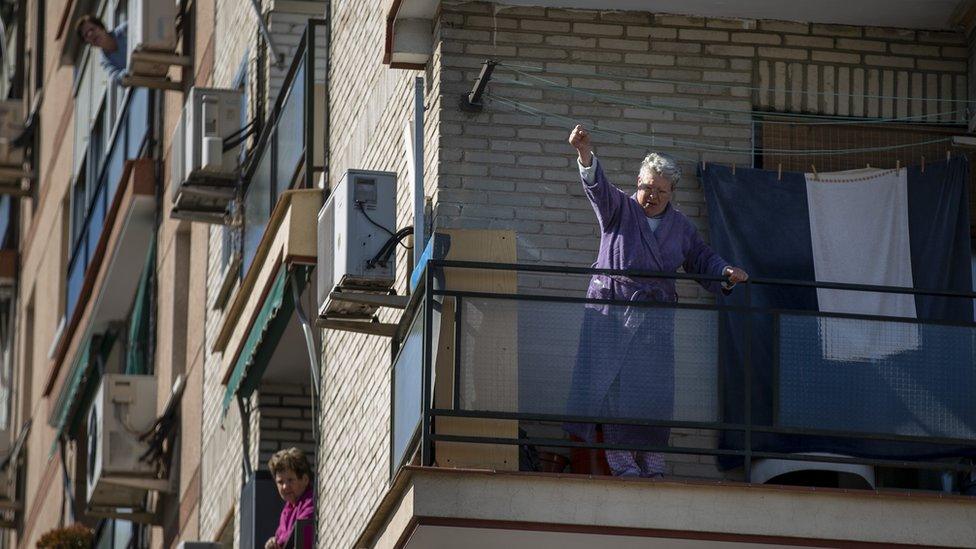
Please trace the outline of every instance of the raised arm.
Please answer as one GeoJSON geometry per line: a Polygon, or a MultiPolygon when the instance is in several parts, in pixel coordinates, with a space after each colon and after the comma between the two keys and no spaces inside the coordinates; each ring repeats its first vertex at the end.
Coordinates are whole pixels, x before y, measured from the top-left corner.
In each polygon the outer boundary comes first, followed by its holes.
{"type": "Polygon", "coordinates": [[[577,125],[572,131],[569,138],[569,142],[577,151],[581,180],[586,194],[594,209],[603,232],[609,232],[619,219],[619,212],[629,197],[623,192],[611,184],[607,179],[598,161],[594,155],[589,133],[581,125],[577,125]]]}

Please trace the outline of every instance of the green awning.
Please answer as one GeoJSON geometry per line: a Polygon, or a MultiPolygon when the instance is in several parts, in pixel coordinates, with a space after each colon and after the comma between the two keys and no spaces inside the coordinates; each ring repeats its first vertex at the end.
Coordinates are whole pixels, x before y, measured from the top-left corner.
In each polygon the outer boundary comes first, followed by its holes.
{"type": "Polygon", "coordinates": [[[98,388],[103,367],[96,364],[104,364],[111,352],[119,335],[111,331],[99,336],[92,336],[87,339],[76,359],[56,402],[49,424],[55,428],[56,436],[51,449],[51,456],[56,451],[58,440],[63,434],[72,435],[77,432],[83,418],[98,388]]]}
{"type": "Polygon", "coordinates": [[[151,323],[149,317],[151,312],[150,303],[155,267],[156,245],[156,237],[154,232],[152,237],[129,320],[128,333],[128,344],[126,352],[125,374],[151,374],[151,358],[147,356],[149,339],[151,335],[149,331],[151,323]]]}
{"type": "Polygon", "coordinates": [[[85,342],[74,362],[66,380],[60,392],[49,420],[49,424],[55,429],[56,436],[51,449],[51,456],[56,450],[58,441],[72,419],[73,411],[76,406],[78,393],[90,364],[91,337],[85,342]]]}
{"type": "MultiPolygon", "coordinates": [[[[227,384],[222,406],[222,410],[225,415],[236,394],[245,399],[258,387],[274,353],[277,344],[292,318],[295,305],[287,268],[281,268],[259,311],[243,345],[227,384]]],[[[304,288],[308,269],[304,267],[296,267],[296,276],[299,286],[299,294],[304,288]]]]}

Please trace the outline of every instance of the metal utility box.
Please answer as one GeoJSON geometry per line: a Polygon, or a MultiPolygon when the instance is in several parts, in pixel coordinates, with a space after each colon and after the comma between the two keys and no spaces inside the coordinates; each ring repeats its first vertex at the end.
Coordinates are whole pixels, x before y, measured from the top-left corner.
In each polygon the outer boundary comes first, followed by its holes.
{"type": "Polygon", "coordinates": [[[238,160],[241,148],[239,144],[224,151],[224,140],[240,131],[242,124],[243,90],[193,87],[190,92],[173,137],[171,184],[173,207],[173,217],[202,221],[218,219],[226,213],[237,194],[237,182],[238,160]]]}
{"type": "Polygon", "coordinates": [[[87,425],[88,454],[87,459],[87,501],[90,507],[107,508],[131,508],[139,506],[148,488],[140,485],[140,480],[154,480],[155,467],[138,459],[149,449],[148,444],[138,438],[152,427],[156,419],[156,377],[145,375],[105,374],[101,381],[88,414],[87,425]]]}
{"type": "Polygon", "coordinates": [[[397,245],[391,239],[396,230],[396,174],[389,172],[350,170],[344,176],[318,214],[318,300],[320,317],[351,316],[369,317],[373,314],[369,307],[346,301],[333,299],[333,292],[388,293],[394,284],[396,269],[395,248],[384,259],[384,248],[397,245]]]}
{"type": "Polygon", "coordinates": [[[177,43],[176,26],[176,19],[179,7],[178,2],[171,0],[129,0],[128,5],[129,18],[127,35],[128,47],[128,72],[134,74],[162,76],[169,70],[169,64],[133,59],[132,52],[162,52],[169,53],[175,51],[177,43]]]}

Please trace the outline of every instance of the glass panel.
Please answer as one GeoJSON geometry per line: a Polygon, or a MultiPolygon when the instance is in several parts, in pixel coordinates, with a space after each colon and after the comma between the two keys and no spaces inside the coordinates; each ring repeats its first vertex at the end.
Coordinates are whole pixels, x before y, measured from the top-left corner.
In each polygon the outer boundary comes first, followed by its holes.
{"type": "Polygon", "coordinates": [[[87,202],[86,198],[87,194],[87,180],[84,175],[84,170],[75,183],[72,190],[71,203],[71,241],[73,246],[78,247],[77,241],[82,237],[85,225],[87,209],[86,208],[87,202]]]}
{"type": "Polygon", "coordinates": [[[271,208],[270,202],[271,184],[271,148],[267,147],[263,152],[263,156],[248,186],[245,198],[244,211],[243,260],[242,273],[246,273],[252,262],[270,216],[271,208]]]}
{"type": "Polygon", "coordinates": [[[77,174],[84,161],[90,134],[92,91],[92,79],[87,58],[92,56],[92,48],[89,47],[84,55],[87,60],[76,69],[82,71],[75,98],[74,140],[73,173],[77,174]]]}
{"type": "Polygon", "coordinates": [[[783,315],[780,322],[780,341],[777,412],[780,425],[786,426],[887,434],[976,439],[976,352],[976,326],[958,326],[792,315],[783,315]]]}
{"type": "Polygon", "coordinates": [[[7,195],[0,196],[0,248],[2,248],[7,236],[8,230],[11,226],[10,222],[12,218],[11,196],[7,195]]]}
{"type": "Polygon", "coordinates": [[[393,456],[392,466],[395,472],[399,467],[409,449],[409,445],[421,422],[421,389],[423,366],[424,307],[422,306],[417,312],[410,329],[403,343],[393,367],[393,421],[392,434],[393,456]]]}
{"type": "Polygon", "coordinates": [[[140,149],[149,127],[149,90],[145,88],[131,88],[130,93],[130,98],[126,113],[127,134],[126,139],[126,159],[133,159],[138,158],[140,149]]]}
{"type": "MultiPolygon", "coordinates": [[[[78,300],[83,283],[85,269],[86,267],[85,246],[79,247],[79,252],[69,265],[67,284],[66,317],[70,320],[78,300]]],[[[82,244],[85,244],[83,239],[82,244]]]]}
{"type": "Polygon", "coordinates": [[[104,225],[106,208],[106,187],[102,186],[97,193],[89,215],[87,243],[88,247],[87,256],[89,261],[94,255],[95,249],[98,245],[101,236],[104,229],[104,225]]]}
{"type": "Polygon", "coordinates": [[[577,303],[475,298],[462,298],[461,325],[461,360],[459,393],[461,408],[471,410],[553,415],[626,418],[642,420],[716,421],[719,417],[718,374],[718,315],[715,311],[653,307],[612,306],[604,309],[577,303]]]}
{"type": "Polygon", "coordinates": [[[120,131],[113,142],[103,176],[103,184],[107,185],[107,198],[109,202],[113,202],[121,180],[124,166],[126,149],[124,135],[124,131],[120,131]]]}
{"type": "Polygon", "coordinates": [[[279,196],[285,190],[291,187],[292,179],[303,156],[305,133],[304,117],[305,81],[305,65],[303,61],[296,72],[282,109],[275,133],[278,153],[275,183],[275,197],[279,196]]]}

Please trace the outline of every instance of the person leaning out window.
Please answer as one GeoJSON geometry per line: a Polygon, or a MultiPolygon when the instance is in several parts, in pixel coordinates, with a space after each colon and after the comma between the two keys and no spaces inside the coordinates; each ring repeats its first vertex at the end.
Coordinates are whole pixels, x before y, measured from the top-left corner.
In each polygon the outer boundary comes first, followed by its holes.
{"type": "MultiPolygon", "coordinates": [[[[269,461],[269,469],[274,478],[279,494],[285,502],[275,535],[266,542],[265,549],[285,549],[293,535],[296,524],[301,520],[311,520],[314,516],[314,496],[311,478],[311,467],[304,453],[299,449],[293,447],[276,452],[269,461]]],[[[303,530],[304,541],[302,549],[312,549],[314,534],[312,524],[308,523],[303,530]]]]}
{"type": "Polygon", "coordinates": [[[83,42],[100,49],[102,54],[101,65],[106,70],[109,80],[119,82],[127,72],[127,23],[121,23],[109,32],[99,17],[90,14],[82,17],[77,21],[75,28],[79,37],[83,42]]]}

